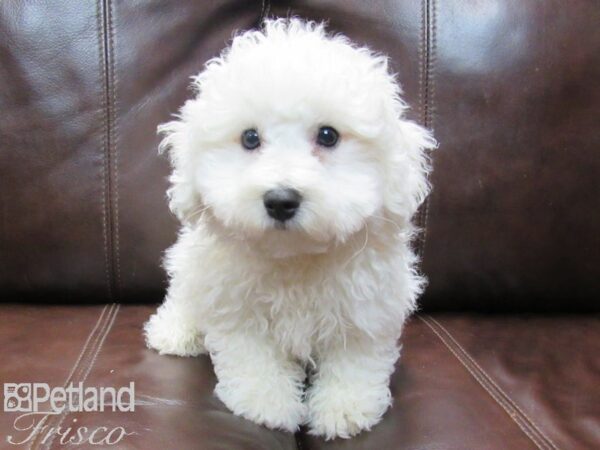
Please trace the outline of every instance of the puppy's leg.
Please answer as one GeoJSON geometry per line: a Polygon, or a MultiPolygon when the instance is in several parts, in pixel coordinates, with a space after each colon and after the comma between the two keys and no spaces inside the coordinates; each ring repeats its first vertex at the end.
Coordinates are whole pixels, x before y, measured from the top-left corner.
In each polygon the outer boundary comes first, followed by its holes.
{"type": "Polygon", "coordinates": [[[349,344],[347,348],[337,348],[329,351],[320,357],[317,370],[312,380],[312,385],[307,393],[308,421],[311,434],[324,436],[327,440],[337,437],[348,438],[357,434],[363,430],[368,430],[380,421],[383,415],[390,405],[392,400],[389,388],[389,379],[399,354],[396,342],[381,343],[372,341],[349,344]]]}
{"type": "Polygon", "coordinates": [[[156,350],[161,354],[170,354],[180,356],[196,356],[206,352],[203,343],[204,339],[198,328],[199,317],[197,310],[189,299],[170,293],[165,301],[144,325],[144,331],[147,346],[156,350]]]}
{"type": "Polygon", "coordinates": [[[219,399],[234,413],[259,424],[292,432],[296,431],[305,418],[305,407],[302,402],[305,372],[301,366],[287,357],[283,352],[263,336],[233,332],[232,334],[222,335],[217,338],[208,333],[206,342],[210,352],[218,382],[215,388],[215,392],[219,399]]]}

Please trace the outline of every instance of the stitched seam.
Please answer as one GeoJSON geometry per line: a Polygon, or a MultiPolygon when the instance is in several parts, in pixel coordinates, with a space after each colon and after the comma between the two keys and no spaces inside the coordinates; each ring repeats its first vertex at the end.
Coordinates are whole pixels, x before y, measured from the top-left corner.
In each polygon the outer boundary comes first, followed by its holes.
{"type": "MultiPolygon", "coordinates": [[[[432,131],[434,130],[435,98],[435,80],[434,73],[436,60],[437,32],[437,15],[436,0],[427,0],[428,15],[428,39],[427,46],[428,50],[427,54],[428,56],[427,61],[428,65],[426,83],[426,106],[425,127],[432,131]]],[[[427,237],[427,228],[429,216],[429,195],[424,202],[421,221],[419,225],[421,229],[421,236],[419,256],[423,259],[427,237]]]]}
{"type": "Polygon", "coordinates": [[[89,375],[94,365],[106,339],[112,329],[120,310],[120,304],[117,304],[114,309],[114,313],[111,320],[108,325],[106,332],[103,336],[99,343],[98,347],[92,359],[89,364],[82,381],[85,381],[89,375]]]}
{"type": "MultiPolygon", "coordinates": [[[[101,329],[101,331],[97,336],[89,354],[88,361],[91,357],[93,361],[94,361],[105,338],[112,325],[118,308],[115,308],[115,304],[111,304],[109,313],[101,329]]],[[[56,417],[56,424],[54,428],[58,429],[64,421],[64,420],[71,412],[66,410],[56,417]]],[[[50,449],[57,435],[53,433],[47,442],[43,442],[45,450],[50,449]]],[[[87,374],[84,376],[79,376],[78,381],[83,383],[87,379],[87,374]]],[[[80,366],[82,372],[84,369],[84,365],[80,366]]],[[[88,368],[90,363],[88,362],[88,368]]]]}
{"type": "Polygon", "coordinates": [[[434,102],[435,88],[435,81],[434,77],[436,58],[437,13],[436,0],[428,0],[428,20],[429,24],[428,43],[428,65],[427,70],[427,112],[426,123],[427,127],[432,128],[434,123],[434,112],[435,106],[434,102]]]}
{"type": "MultiPolygon", "coordinates": [[[[426,118],[426,101],[425,84],[426,82],[424,73],[425,73],[427,45],[427,30],[428,26],[427,21],[427,1],[423,0],[421,3],[421,13],[420,36],[418,51],[419,65],[419,93],[420,115],[420,123],[425,126],[426,118]]],[[[422,213],[424,206],[423,204],[417,214],[416,221],[419,232],[415,250],[416,254],[421,258],[421,246],[423,231],[421,228],[422,222],[422,213]]]]}
{"type": "Polygon", "coordinates": [[[429,90],[430,90],[429,119],[429,127],[433,130],[435,126],[435,113],[436,109],[435,98],[435,92],[436,84],[435,75],[437,60],[437,0],[431,0],[431,19],[432,23],[431,26],[432,30],[431,37],[430,66],[430,79],[429,81],[430,85],[429,90]]]}
{"type": "Polygon", "coordinates": [[[420,118],[420,122],[424,125],[424,113],[425,109],[424,90],[423,86],[424,84],[424,79],[423,75],[424,67],[424,51],[425,47],[426,25],[426,17],[425,8],[426,2],[422,0],[421,5],[421,16],[420,31],[419,29],[420,36],[418,48],[418,69],[419,73],[418,82],[418,94],[420,110],[419,116],[420,118]]]}
{"type": "Polygon", "coordinates": [[[542,430],[525,411],[520,408],[518,404],[513,401],[512,399],[495,381],[460,344],[445,327],[434,318],[430,316],[428,318],[438,326],[448,337],[462,352],[467,359],[481,372],[482,376],[486,378],[499,392],[506,400],[510,404],[518,411],[529,424],[531,428],[535,429],[543,439],[547,440],[547,445],[556,450],[558,450],[558,448],[551,438],[545,434],[542,430]]]}
{"type": "MultiPolygon", "coordinates": [[[[490,384],[482,374],[475,369],[442,335],[430,321],[421,316],[416,316],[423,322],[424,322],[473,377],[507,414],[531,441],[540,449],[547,449],[548,445],[536,435],[531,427],[516,411],[507,401],[498,395],[490,384]]],[[[435,319],[428,317],[432,320],[435,319]]]]}
{"type": "Polygon", "coordinates": [[[116,294],[119,295],[121,287],[120,252],[119,202],[119,164],[118,145],[117,138],[118,134],[117,111],[117,85],[118,81],[115,68],[116,50],[116,36],[113,17],[114,15],[114,2],[108,0],[107,11],[107,29],[109,40],[108,52],[110,73],[110,84],[111,96],[110,109],[111,119],[109,131],[111,138],[111,152],[113,160],[113,178],[112,189],[113,211],[113,226],[112,230],[113,234],[114,250],[113,258],[114,258],[113,267],[115,274],[116,294]]]}
{"type": "MultiPolygon", "coordinates": [[[[71,381],[72,382],[75,372],[81,368],[80,364],[84,358],[88,349],[93,347],[95,343],[90,348],[90,343],[94,335],[94,342],[97,342],[97,331],[103,327],[99,326],[105,322],[105,314],[107,310],[107,305],[105,305],[101,311],[95,325],[90,332],[74,364],[63,385],[65,389],[71,381]]],[[[29,450],[35,447],[39,448],[40,442],[36,447],[36,444],[40,435],[39,432],[43,429],[39,427],[34,436],[29,447],[29,450]]],[[[42,419],[42,423],[47,421],[51,422],[55,416],[46,416],[42,419]]]]}
{"type": "MultiPolygon", "coordinates": [[[[65,389],[68,385],[79,365],[89,345],[91,339],[95,334],[99,326],[103,319],[105,313],[108,307],[105,305],[102,310],[97,320],[95,325],[92,329],[87,338],[70,372],[67,377],[63,386],[65,389]]],[[[39,432],[42,428],[40,427],[36,432],[29,446],[29,450],[31,450],[35,444],[38,438],[39,432]]],[[[42,420],[42,423],[46,422],[49,416],[45,416],[42,420]]]]}
{"type": "Polygon", "coordinates": [[[104,62],[104,41],[105,43],[103,22],[102,5],[103,0],[98,0],[96,4],[96,9],[98,36],[98,47],[100,62],[100,74],[102,86],[100,105],[102,112],[102,116],[101,149],[103,157],[102,166],[102,184],[103,190],[101,198],[102,214],[102,223],[104,243],[105,263],[105,275],[107,287],[107,299],[112,302],[113,294],[113,288],[111,278],[112,269],[111,266],[111,254],[109,232],[108,233],[110,213],[107,200],[109,197],[109,186],[108,175],[109,171],[108,164],[108,158],[106,153],[107,145],[108,123],[106,101],[106,86],[107,80],[104,62]]]}
{"type": "Polygon", "coordinates": [[[83,358],[85,352],[91,340],[92,335],[94,335],[100,324],[109,305],[105,305],[102,310],[100,315],[95,325],[91,332],[88,336],[82,349],[65,382],[65,386],[69,384],[69,383],[73,378],[75,372],[79,366],[83,358]]]}
{"type": "Polygon", "coordinates": [[[102,47],[101,61],[104,90],[103,107],[105,111],[105,134],[103,142],[104,148],[106,173],[105,177],[106,187],[105,202],[107,238],[110,291],[109,301],[113,303],[117,290],[117,272],[116,268],[117,260],[115,256],[117,250],[115,246],[115,209],[114,196],[115,182],[113,172],[114,159],[113,150],[113,93],[112,88],[113,84],[111,63],[112,53],[112,41],[110,24],[111,18],[110,0],[101,0],[101,27],[102,47]]]}
{"type": "MultiPolygon", "coordinates": [[[[84,375],[83,373],[78,381],[84,383],[89,375],[89,374],[95,363],[105,341],[113,326],[121,306],[113,303],[110,307],[110,311],[100,333],[97,336],[94,346],[91,347],[91,353],[90,351],[91,358],[87,364],[87,369],[84,369],[84,365],[80,366],[82,370],[86,370],[84,375]]],[[[57,422],[54,428],[58,429],[71,412],[65,409],[57,418],[57,422]]],[[[41,442],[45,444],[44,449],[48,450],[51,448],[57,433],[53,433],[47,442],[41,442]]]]}
{"type": "MultiPolygon", "coordinates": [[[[112,313],[113,303],[109,308],[109,313],[103,318],[98,332],[95,336],[91,346],[89,348],[89,354],[86,350],[83,360],[87,360],[93,352],[98,343],[101,336],[104,331],[112,313]]],[[[67,412],[62,412],[61,414],[50,417],[48,428],[56,428],[62,423],[62,416],[67,412]],[[55,426],[51,424],[55,422],[55,426]]],[[[55,438],[55,434],[51,435],[49,440],[42,439],[38,447],[39,449],[43,448],[47,449],[50,448],[55,438]]],[[[82,364],[76,369],[77,375],[74,374],[71,381],[79,379],[79,373],[83,370],[84,364],[82,364]]]]}
{"type": "Polygon", "coordinates": [[[496,395],[477,374],[461,357],[434,327],[424,317],[418,316],[419,319],[424,322],[441,341],[459,361],[475,379],[502,408],[517,425],[532,441],[538,448],[543,449],[543,447],[532,434],[528,431],[527,427],[525,427],[517,420],[515,416],[510,410],[505,403],[498,399],[496,395]]]}
{"type": "MultiPolygon", "coordinates": [[[[430,32],[429,13],[429,0],[423,0],[421,3],[421,15],[420,36],[418,52],[419,64],[418,68],[419,72],[419,93],[420,115],[420,121],[423,126],[427,128],[428,116],[428,105],[429,101],[428,97],[429,93],[428,89],[429,65],[429,36],[430,32]]],[[[416,254],[422,259],[423,242],[425,230],[423,229],[424,217],[424,212],[427,207],[427,200],[426,198],[418,211],[416,217],[416,221],[419,232],[415,250],[416,254]]]]}

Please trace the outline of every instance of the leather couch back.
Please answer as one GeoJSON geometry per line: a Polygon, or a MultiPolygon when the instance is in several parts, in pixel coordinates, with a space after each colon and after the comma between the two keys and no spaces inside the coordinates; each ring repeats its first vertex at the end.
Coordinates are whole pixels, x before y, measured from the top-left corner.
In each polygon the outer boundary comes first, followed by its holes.
{"type": "Polygon", "coordinates": [[[177,226],[165,203],[167,163],[157,155],[156,125],[167,120],[189,95],[188,79],[225,46],[233,31],[257,26],[262,17],[294,15],[330,21],[330,27],[391,56],[414,119],[434,130],[441,147],[432,154],[434,191],[418,219],[425,231],[417,244],[430,285],[422,303],[424,309],[575,311],[599,310],[596,299],[600,290],[600,135],[597,124],[600,113],[600,12],[594,1],[440,0],[396,0],[228,1],[216,2],[147,0],[143,2],[66,0],[59,2],[6,0],[0,3],[0,286],[8,301],[158,301],[166,281],[159,264],[163,250],[174,241],[177,226]]]}

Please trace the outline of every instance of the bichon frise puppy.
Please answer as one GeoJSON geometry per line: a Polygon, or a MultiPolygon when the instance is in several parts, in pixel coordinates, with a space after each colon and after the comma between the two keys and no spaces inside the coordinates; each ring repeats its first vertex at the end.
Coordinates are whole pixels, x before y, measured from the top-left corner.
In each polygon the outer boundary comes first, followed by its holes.
{"type": "Polygon", "coordinates": [[[428,193],[428,160],[423,150],[436,145],[428,131],[402,117],[406,108],[385,57],[351,44],[346,37],[327,35],[322,24],[295,19],[266,21],[263,31],[249,31],[235,37],[229,49],[207,63],[204,71],[194,78],[196,97],[186,102],[177,119],[158,128],[165,136],[160,149],[168,151],[173,168],[168,193],[171,209],[183,223],[177,242],[168,250],[165,261],[170,283],[164,303],[145,325],[147,344],[161,353],[188,356],[209,352],[218,381],[214,393],[236,414],[268,427],[294,431],[303,423],[316,435],[348,438],[377,424],[391,403],[389,380],[399,355],[398,341],[405,318],[412,312],[425,283],[415,268],[416,258],[409,244],[413,233],[411,218],[428,193]]]}

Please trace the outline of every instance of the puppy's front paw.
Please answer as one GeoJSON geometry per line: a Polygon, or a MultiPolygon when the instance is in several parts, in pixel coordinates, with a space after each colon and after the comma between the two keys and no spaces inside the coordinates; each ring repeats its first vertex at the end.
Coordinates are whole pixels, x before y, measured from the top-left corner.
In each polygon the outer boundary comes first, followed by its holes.
{"type": "Polygon", "coordinates": [[[180,320],[171,320],[169,316],[165,314],[160,309],[157,313],[151,316],[144,326],[145,337],[147,346],[156,350],[161,354],[168,354],[180,356],[196,356],[200,354],[206,353],[203,343],[203,337],[195,327],[191,324],[182,323],[180,320]]]}
{"type": "Polygon", "coordinates": [[[279,429],[290,432],[295,432],[304,421],[306,414],[306,408],[302,401],[302,388],[298,386],[295,381],[282,376],[277,379],[272,376],[263,376],[264,377],[235,378],[219,381],[215,388],[215,392],[219,399],[235,414],[272,429],[279,429]]]}
{"type": "Polygon", "coordinates": [[[314,435],[323,436],[327,440],[338,437],[347,439],[365,430],[369,430],[380,421],[383,415],[391,403],[391,396],[387,385],[368,387],[348,384],[330,380],[326,381],[320,380],[309,390],[307,400],[309,433],[314,435]]]}

